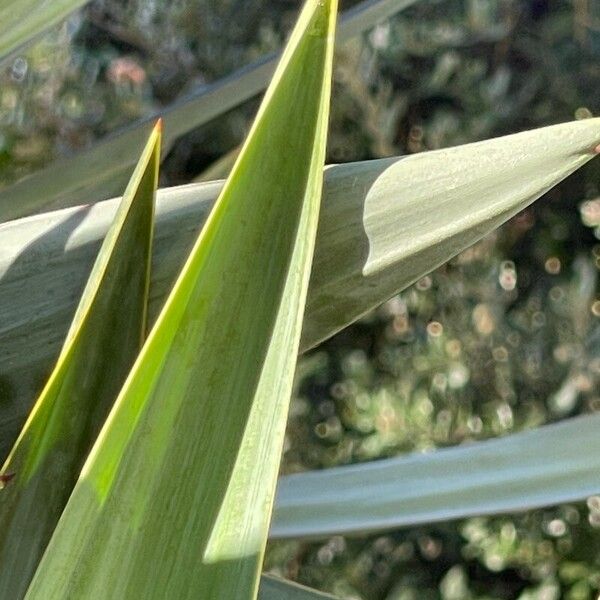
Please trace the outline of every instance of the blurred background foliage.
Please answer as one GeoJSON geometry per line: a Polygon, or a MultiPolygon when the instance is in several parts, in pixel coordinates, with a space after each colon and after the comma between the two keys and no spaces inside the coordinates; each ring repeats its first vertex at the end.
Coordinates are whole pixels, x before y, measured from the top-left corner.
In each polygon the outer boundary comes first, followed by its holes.
{"type": "MultiPolygon", "coordinates": [[[[600,162],[593,161],[507,225],[300,360],[282,470],[293,472],[421,451],[502,435],[582,413],[600,411],[600,162]]],[[[600,4],[593,0],[423,0],[390,21],[338,49],[328,162],[342,162],[429,150],[600,114],[600,4]]],[[[68,155],[242,66],[281,45],[299,7],[299,0],[97,0],[3,67],[0,76],[0,186],[21,178],[61,155],[68,155]]],[[[348,598],[400,600],[435,599],[584,599],[600,597],[600,496],[586,502],[506,516],[478,518],[349,538],[340,536],[315,542],[289,541],[269,544],[267,569],[348,598]]],[[[189,182],[238,145],[247,131],[257,105],[256,100],[180,139],[165,161],[162,185],[189,182]]]]}

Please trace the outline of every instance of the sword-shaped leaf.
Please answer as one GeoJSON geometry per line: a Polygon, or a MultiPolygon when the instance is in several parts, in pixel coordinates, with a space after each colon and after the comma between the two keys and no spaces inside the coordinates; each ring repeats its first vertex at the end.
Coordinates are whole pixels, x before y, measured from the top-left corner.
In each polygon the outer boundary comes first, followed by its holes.
{"type": "Polygon", "coordinates": [[[6,484],[0,492],[0,597],[15,599],[23,597],[65,505],[87,455],[141,348],[145,334],[155,193],[158,175],[160,132],[158,126],[147,144],[99,253],[55,368],[0,473],[6,484]]]}
{"type": "Polygon", "coordinates": [[[328,116],[336,9],[336,0],[308,0],[239,159],[191,253],[86,462],[28,592],[29,599],[98,598],[255,599],[277,477],[318,220],[328,116]]]}
{"type": "MultiPolygon", "coordinates": [[[[325,173],[324,196],[300,349],[310,348],[446,261],[500,225],[592,157],[592,150],[600,140],[600,118],[544,128],[475,144],[398,159],[389,159],[329,167],[325,173]]],[[[37,380],[43,377],[64,336],[76,299],[97,247],[111,220],[118,201],[96,204],[84,216],[80,209],[68,209],[0,225],[0,452],[6,452],[25,419],[37,380]]],[[[157,203],[157,231],[151,289],[150,318],[157,313],[202,222],[223,185],[217,182],[159,191],[157,203]]]]}
{"type": "MultiPolygon", "coordinates": [[[[214,119],[259,94],[265,89],[277,64],[278,56],[271,53],[210,86],[203,86],[167,108],[113,135],[92,147],[74,156],[60,159],[44,169],[0,192],[0,222],[32,214],[37,212],[106,199],[118,193],[122,189],[130,170],[137,158],[137,149],[145,142],[152,123],[160,116],[166,125],[163,147],[166,153],[179,136],[214,119]]],[[[365,31],[396,13],[414,4],[418,0],[366,0],[349,10],[341,17],[338,39],[344,41],[365,31]]]]}
{"type": "Polygon", "coordinates": [[[0,62],[11,56],[41,34],[64,19],[70,14],[85,4],[89,0],[0,0],[0,62]]]}
{"type": "Polygon", "coordinates": [[[275,577],[268,575],[263,575],[261,579],[258,600],[335,600],[334,596],[321,592],[275,577]]]}
{"type": "Polygon", "coordinates": [[[600,415],[573,418],[560,423],[492,440],[432,452],[283,477],[280,481],[271,532],[272,537],[315,537],[380,530],[479,515],[515,512],[567,502],[580,501],[600,492],[600,415]]]}

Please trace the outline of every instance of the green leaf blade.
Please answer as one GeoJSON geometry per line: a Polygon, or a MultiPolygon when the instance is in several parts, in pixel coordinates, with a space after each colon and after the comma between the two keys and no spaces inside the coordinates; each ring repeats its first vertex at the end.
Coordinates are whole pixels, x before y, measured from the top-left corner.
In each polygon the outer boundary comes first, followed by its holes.
{"type": "Polygon", "coordinates": [[[280,482],[271,532],[273,538],[302,537],[323,537],[332,535],[384,530],[474,516],[515,512],[585,499],[600,492],[600,443],[597,433],[600,426],[600,415],[587,415],[497,439],[444,449],[425,454],[411,454],[401,457],[283,477],[280,482]]]}
{"type": "Polygon", "coordinates": [[[280,578],[269,575],[263,575],[261,579],[260,592],[259,590],[258,600],[335,600],[334,596],[305,587],[280,578]]]}
{"type": "Polygon", "coordinates": [[[551,126],[465,145],[399,158],[344,165],[329,170],[326,181],[324,206],[319,231],[301,346],[304,350],[313,347],[461,252],[521,211],[562,180],[597,155],[595,149],[600,139],[600,118],[551,126]]]}
{"type": "MultiPolygon", "coordinates": [[[[262,92],[266,88],[279,58],[275,53],[262,58],[208,87],[204,86],[162,111],[116,133],[73,157],[59,159],[48,167],[0,191],[0,222],[14,219],[45,210],[78,205],[83,202],[104,200],[119,193],[127,179],[129,170],[135,162],[137,149],[145,140],[155,119],[162,116],[165,123],[165,136],[163,146],[166,152],[179,136],[216,118],[262,92]]],[[[365,0],[345,13],[340,21],[339,40],[346,40],[371,28],[379,22],[416,3],[419,0],[365,0]]]]}
{"type": "Polygon", "coordinates": [[[218,200],[85,465],[28,594],[28,598],[101,597],[136,598],[256,598],[285,427],[319,211],[329,101],[336,1],[308,0],[246,144],[230,178],[218,200]]]}
{"type": "Polygon", "coordinates": [[[89,450],[140,349],[145,334],[155,193],[157,184],[160,133],[155,131],[148,143],[97,258],[56,366],[2,469],[2,474],[11,476],[11,480],[0,493],[0,597],[22,598],[50,538],[89,450]]]}
{"type": "MultiPolygon", "coordinates": [[[[594,156],[590,150],[600,139],[600,119],[594,119],[553,126],[480,143],[481,157],[486,158],[486,144],[506,145],[505,157],[497,160],[497,172],[513,185],[503,188],[504,196],[467,193],[458,200],[439,187],[426,197],[421,195],[433,173],[442,181],[448,154],[472,153],[471,145],[409,157],[327,167],[325,173],[324,194],[300,350],[308,349],[439,266],[521,210],[552,185],[594,156]],[[389,244],[390,256],[369,274],[363,273],[369,257],[369,245],[382,248],[378,235],[389,244]],[[377,233],[371,221],[370,242],[365,224],[376,212],[372,208],[383,201],[389,203],[390,218],[378,211],[386,227],[377,233]],[[514,178],[507,162],[518,155],[530,166],[514,178]],[[546,164],[546,145],[554,153],[550,169],[546,164]],[[420,225],[414,233],[405,225],[412,219],[420,225]],[[399,169],[405,169],[408,183],[399,169]]],[[[5,453],[24,421],[37,379],[43,377],[65,334],[75,300],[114,210],[117,200],[94,205],[85,216],[74,208],[0,225],[0,311],[0,450],[5,453]],[[41,256],[47,268],[40,269],[41,256]],[[23,296],[30,300],[25,305],[20,300],[23,296]]],[[[159,190],[157,202],[157,230],[151,288],[150,319],[158,313],[188,250],[224,183],[220,182],[159,190]]],[[[489,172],[473,183],[476,189],[486,188],[499,176],[489,172]]]]}
{"type": "Polygon", "coordinates": [[[64,19],[70,14],[88,2],[88,0],[54,0],[50,2],[42,0],[0,0],[0,22],[3,26],[0,30],[0,62],[10,57],[41,34],[64,19]]]}

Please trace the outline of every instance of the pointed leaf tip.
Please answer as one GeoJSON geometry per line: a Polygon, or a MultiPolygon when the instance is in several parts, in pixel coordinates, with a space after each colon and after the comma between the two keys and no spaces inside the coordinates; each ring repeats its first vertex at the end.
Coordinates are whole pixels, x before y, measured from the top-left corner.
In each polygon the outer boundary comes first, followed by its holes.
{"type": "MultiPolygon", "coordinates": [[[[70,329],[53,371],[34,406],[0,473],[0,598],[23,598],[39,561],[50,539],[86,457],[141,347],[146,328],[146,315],[149,284],[155,191],[158,178],[160,132],[154,130],[145,148],[93,266],[70,329]]],[[[45,598],[55,597],[50,592],[45,598]]]]}
{"type": "Polygon", "coordinates": [[[319,214],[331,83],[335,0],[308,0],[281,60],[235,168],[224,187],[88,457],[26,594],[31,600],[70,597],[216,597],[255,600],[279,466],[319,214]],[[174,498],[161,492],[175,480],[174,498]],[[248,302],[241,304],[234,291],[242,289],[248,302]]]}

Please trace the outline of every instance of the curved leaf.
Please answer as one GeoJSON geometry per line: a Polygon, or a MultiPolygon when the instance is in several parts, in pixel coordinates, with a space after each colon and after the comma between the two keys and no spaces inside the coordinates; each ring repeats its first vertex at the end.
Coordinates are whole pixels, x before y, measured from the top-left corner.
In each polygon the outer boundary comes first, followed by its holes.
{"type": "Polygon", "coordinates": [[[576,418],[505,437],[432,452],[282,477],[280,481],[271,531],[271,537],[318,537],[346,533],[381,530],[479,515],[515,512],[567,502],[580,501],[600,492],[600,414],[576,418]]]}

